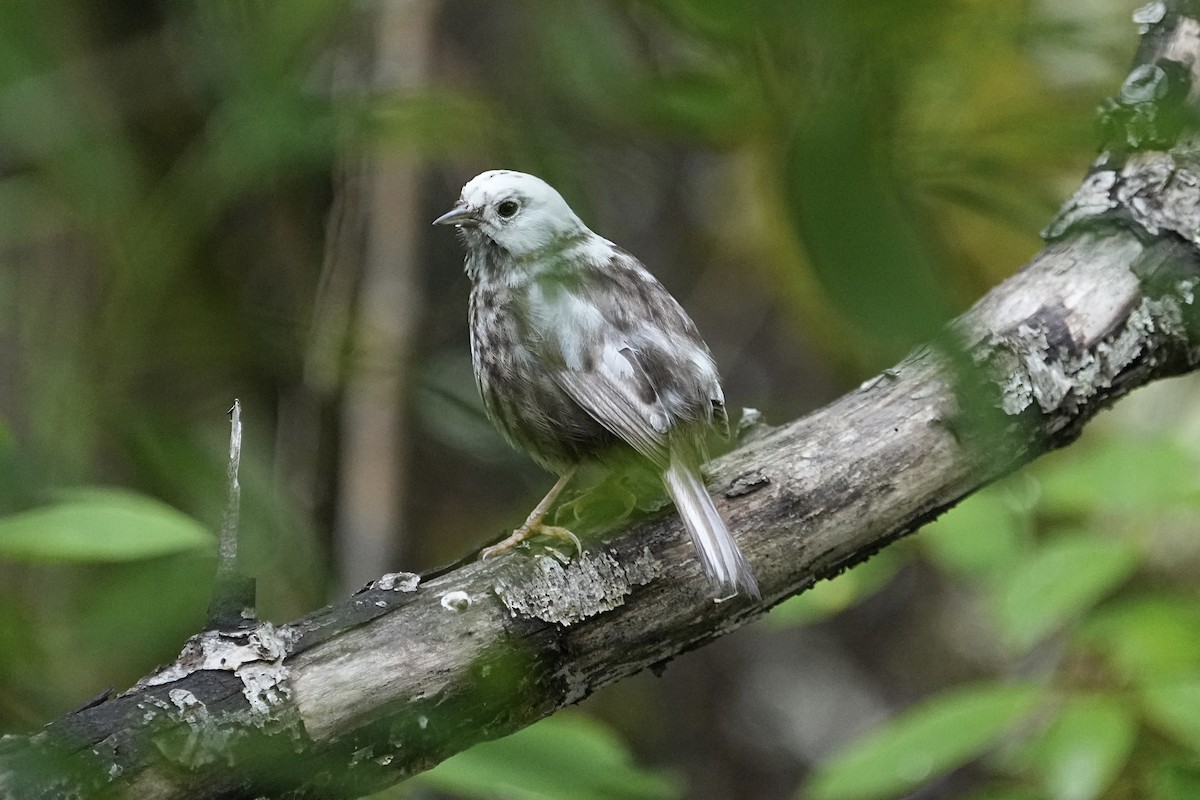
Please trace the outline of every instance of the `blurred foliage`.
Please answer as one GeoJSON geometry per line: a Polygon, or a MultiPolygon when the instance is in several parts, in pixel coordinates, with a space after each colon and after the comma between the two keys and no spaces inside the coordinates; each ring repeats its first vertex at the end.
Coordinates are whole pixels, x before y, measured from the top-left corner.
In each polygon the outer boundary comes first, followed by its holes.
{"type": "Polygon", "coordinates": [[[466,798],[504,797],[513,800],[555,800],[568,797],[579,800],[665,800],[682,797],[679,782],[671,777],[635,767],[625,746],[600,723],[578,712],[564,711],[506,738],[478,745],[410,781],[400,789],[379,793],[378,798],[419,796],[422,789],[435,788],[466,798]]]}
{"type": "Polygon", "coordinates": [[[958,766],[977,756],[1036,707],[1041,693],[1037,687],[998,684],[954,689],[931,699],[880,729],[858,747],[826,765],[810,783],[807,794],[816,800],[835,798],[871,798],[903,795],[924,783],[930,776],[958,766]]]}
{"type": "MultiPolygon", "coordinates": [[[[170,657],[203,622],[213,568],[210,539],[223,511],[228,406],[235,395],[244,401],[242,552],[266,618],[289,619],[325,600],[341,382],[356,369],[334,321],[316,319],[338,177],[369,154],[400,155],[432,167],[427,213],[432,219],[474,170],[506,164],[540,174],[557,186],[594,228],[640,255],[694,313],[723,368],[731,405],[755,405],[772,421],[791,418],[894,361],[1037,251],[1037,232],[1083,174],[1095,148],[1092,109],[1118,86],[1136,42],[1127,7],[1112,0],[925,0],[800,3],[650,0],[444,4],[433,39],[434,80],[375,94],[356,84],[371,56],[371,4],[336,0],[9,0],[0,21],[0,731],[29,730],[109,685],[124,686],[170,657]],[[326,376],[305,374],[315,349],[334,365],[326,376]]],[[[588,707],[613,729],[579,716],[556,718],[450,761],[398,793],[441,796],[714,797],[733,785],[746,797],[887,797],[924,784],[927,797],[1175,798],[1200,795],[1200,606],[1197,602],[1194,457],[1174,411],[1151,437],[1111,428],[971,499],[920,535],[786,604],[738,641],[757,657],[682,696],[661,721],[652,718],[661,685],[615,711],[601,693],[588,707]],[[783,670],[755,685],[751,668],[815,631],[853,653],[861,670],[834,672],[888,709],[911,707],[803,778],[848,726],[819,718],[769,730],[763,707],[788,715],[790,697],[820,698],[832,689],[808,683],[789,696],[783,670]],[[689,781],[635,767],[673,759],[689,781]],[[726,716],[688,725],[700,708],[726,716]]],[[[398,365],[414,405],[413,528],[427,532],[407,569],[462,555],[486,530],[510,527],[548,480],[482,422],[467,362],[460,252],[436,231],[426,243],[418,364],[398,365]]],[[[644,481],[623,474],[581,491],[557,516],[587,529],[648,507],[644,481]]]]}
{"type": "Polygon", "coordinates": [[[144,559],[182,551],[213,547],[215,542],[205,529],[189,517],[153,499],[119,490],[92,488],[65,493],[54,504],[0,518],[0,557],[12,560],[78,562],[85,563],[144,559]]]}
{"type": "Polygon", "coordinates": [[[900,797],[973,759],[981,759],[991,789],[978,797],[1103,798],[1183,798],[1200,775],[1193,767],[1200,759],[1200,596],[1196,592],[1200,553],[1194,543],[1179,547],[1182,525],[1191,539],[1200,498],[1200,457],[1171,438],[1135,438],[1111,427],[970,498],[915,538],[911,553],[929,560],[967,593],[956,602],[978,606],[986,623],[970,633],[981,653],[991,652],[990,679],[966,693],[954,687],[931,696],[824,763],[799,797],[851,799],[900,797]],[[1034,688],[1018,690],[1017,679],[1034,688]]]}

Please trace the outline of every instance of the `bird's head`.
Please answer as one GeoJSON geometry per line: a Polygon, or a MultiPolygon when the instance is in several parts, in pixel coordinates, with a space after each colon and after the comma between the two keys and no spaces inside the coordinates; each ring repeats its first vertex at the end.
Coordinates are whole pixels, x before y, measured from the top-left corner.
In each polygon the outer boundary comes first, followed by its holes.
{"type": "Polygon", "coordinates": [[[435,220],[434,224],[455,225],[462,231],[469,245],[475,237],[486,238],[518,259],[531,256],[589,233],[588,229],[555,189],[539,178],[528,174],[507,170],[493,170],[479,174],[464,186],[459,200],[453,209],[435,220]]]}

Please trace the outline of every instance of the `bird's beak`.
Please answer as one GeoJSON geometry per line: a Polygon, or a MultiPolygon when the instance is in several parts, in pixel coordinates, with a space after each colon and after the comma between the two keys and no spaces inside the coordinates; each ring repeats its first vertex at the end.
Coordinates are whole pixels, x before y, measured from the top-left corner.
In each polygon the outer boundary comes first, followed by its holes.
{"type": "Polygon", "coordinates": [[[460,201],[453,209],[434,220],[432,224],[439,225],[476,226],[481,221],[476,211],[464,203],[460,201]]]}

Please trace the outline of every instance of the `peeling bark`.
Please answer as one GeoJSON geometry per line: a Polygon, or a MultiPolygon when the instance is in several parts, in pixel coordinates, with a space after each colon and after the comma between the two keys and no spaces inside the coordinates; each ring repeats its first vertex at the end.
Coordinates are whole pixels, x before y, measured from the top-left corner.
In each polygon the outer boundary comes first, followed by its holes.
{"type": "Polygon", "coordinates": [[[263,622],[237,631],[207,631],[192,638],[177,661],[122,693],[55,720],[36,736],[0,738],[0,798],[127,797],[358,796],[424,769],[475,742],[512,732],[611,683],[734,630],[778,603],[909,533],[990,480],[1070,441],[1096,412],[1150,380],[1195,369],[1200,362],[1200,321],[1193,294],[1200,277],[1200,182],[1195,138],[1160,147],[1181,114],[1170,103],[1196,109],[1194,63],[1200,63],[1200,27],[1176,5],[1153,4],[1137,12],[1145,33],[1138,65],[1109,110],[1112,144],[1046,232],[1048,245],[1033,261],[952,324],[945,341],[921,350],[833,404],[778,429],[750,426],[738,449],[709,465],[716,502],[756,570],[764,600],[714,603],[683,526],[669,513],[612,532],[572,561],[518,553],[425,576],[387,575],[348,600],[277,628],[263,622]]]}

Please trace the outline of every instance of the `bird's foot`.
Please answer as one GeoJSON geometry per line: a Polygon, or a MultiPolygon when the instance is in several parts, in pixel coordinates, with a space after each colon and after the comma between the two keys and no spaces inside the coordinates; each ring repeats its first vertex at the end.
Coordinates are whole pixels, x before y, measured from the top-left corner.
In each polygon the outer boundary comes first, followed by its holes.
{"type": "Polygon", "coordinates": [[[516,530],[508,537],[496,544],[482,549],[480,553],[480,559],[488,559],[498,556],[515,548],[528,539],[538,535],[547,535],[570,543],[575,549],[578,555],[582,556],[582,546],[580,541],[574,533],[563,527],[547,525],[538,522],[533,524],[526,524],[516,530]]]}

